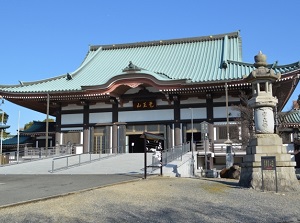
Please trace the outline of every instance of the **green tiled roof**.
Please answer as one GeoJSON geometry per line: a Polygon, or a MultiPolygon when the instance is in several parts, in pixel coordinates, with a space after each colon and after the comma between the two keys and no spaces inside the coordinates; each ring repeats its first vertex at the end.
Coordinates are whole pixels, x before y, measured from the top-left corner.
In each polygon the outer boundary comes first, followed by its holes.
{"type": "Polygon", "coordinates": [[[14,137],[3,140],[3,146],[13,145],[17,145],[19,141],[19,144],[23,144],[28,142],[31,138],[30,136],[19,136],[19,140],[17,136],[14,136],[14,137]]]}
{"type": "Polygon", "coordinates": [[[300,110],[292,110],[292,111],[284,113],[281,113],[279,116],[279,122],[285,126],[293,126],[298,127],[296,126],[300,127],[300,110]]]}
{"type": "MultiPolygon", "coordinates": [[[[32,133],[42,133],[46,132],[46,122],[33,121],[33,123],[28,129],[21,131],[20,132],[21,135],[32,133]]],[[[47,131],[51,132],[54,132],[55,130],[55,122],[49,122],[49,130],[47,131]]]]}
{"type": "MultiPolygon", "coordinates": [[[[4,86],[0,86],[0,91],[4,92],[29,93],[50,92],[81,91],[83,87],[107,84],[111,78],[126,74],[123,70],[128,65],[129,61],[143,69],[138,72],[152,76],[160,81],[183,80],[196,83],[203,82],[209,82],[229,80],[241,80],[244,76],[249,74],[254,68],[253,64],[242,63],[241,38],[238,31],[219,35],[157,41],[98,46],[91,46],[86,57],[78,69],[73,72],[52,78],[34,82],[24,82],[17,85],[4,86]]],[[[299,64],[292,64],[294,65],[276,67],[274,72],[287,72],[295,69],[299,69],[299,64]]]]}

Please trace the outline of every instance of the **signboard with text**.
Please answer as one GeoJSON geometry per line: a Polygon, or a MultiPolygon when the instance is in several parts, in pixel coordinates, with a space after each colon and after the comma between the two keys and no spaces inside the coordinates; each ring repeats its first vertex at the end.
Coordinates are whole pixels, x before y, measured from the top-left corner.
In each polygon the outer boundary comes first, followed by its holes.
{"type": "Polygon", "coordinates": [[[261,158],[261,162],[262,170],[276,170],[276,157],[274,156],[264,156],[262,157],[261,158]]]}
{"type": "Polygon", "coordinates": [[[156,101],[154,100],[145,100],[141,101],[133,101],[133,108],[135,109],[144,110],[148,109],[152,109],[156,108],[156,101]]]}
{"type": "Polygon", "coordinates": [[[275,178],[276,194],[278,191],[277,174],[276,167],[276,157],[274,156],[262,156],[261,158],[261,162],[262,178],[262,189],[264,192],[264,176],[263,172],[267,170],[274,170],[275,172],[275,178]]]}

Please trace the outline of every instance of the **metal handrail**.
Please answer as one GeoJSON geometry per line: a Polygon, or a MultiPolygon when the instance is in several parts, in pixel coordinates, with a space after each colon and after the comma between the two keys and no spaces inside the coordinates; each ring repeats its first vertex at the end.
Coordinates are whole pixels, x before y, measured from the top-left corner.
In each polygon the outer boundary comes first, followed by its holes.
{"type": "MultiPolygon", "coordinates": [[[[182,156],[188,152],[192,151],[191,150],[190,142],[188,142],[181,145],[175,146],[162,151],[162,165],[164,166],[169,163],[175,160],[180,158],[180,160],[182,160],[182,156]]],[[[152,164],[154,166],[158,164],[159,164],[160,161],[156,159],[153,159],[152,164]]]]}
{"type": "Polygon", "coordinates": [[[112,148],[101,150],[101,153],[87,153],[75,154],[59,157],[57,157],[53,158],[52,163],[52,167],[50,171],[48,172],[53,173],[57,171],[64,170],[72,167],[81,166],[79,165],[90,163],[94,161],[99,161],[103,159],[115,156],[119,154],[123,154],[123,147],[117,147],[117,151],[119,151],[119,153],[112,153],[113,149],[112,148]],[[57,162],[58,162],[62,160],[61,164],[62,163],[59,167],[55,167],[55,162],[56,162],[56,166],[60,165],[57,162]]]}
{"type": "Polygon", "coordinates": [[[2,162],[0,162],[0,166],[16,164],[34,161],[47,158],[52,158],[58,156],[69,154],[71,154],[72,150],[72,148],[64,147],[49,147],[48,150],[42,147],[38,148],[32,148],[30,149],[26,148],[25,150],[19,151],[13,151],[2,153],[1,156],[2,162]]]}

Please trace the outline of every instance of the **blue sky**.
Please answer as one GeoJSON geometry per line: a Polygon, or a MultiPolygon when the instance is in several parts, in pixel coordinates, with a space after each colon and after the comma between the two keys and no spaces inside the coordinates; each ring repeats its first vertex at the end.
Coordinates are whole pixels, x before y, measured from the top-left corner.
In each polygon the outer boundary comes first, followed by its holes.
{"type": "MultiPolygon", "coordinates": [[[[243,54],[243,61],[253,63],[253,58],[260,50],[267,55],[268,64],[278,61],[280,65],[293,63],[300,60],[300,42],[299,15],[300,0],[270,1],[253,0],[249,1],[231,0],[227,1],[219,0],[212,1],[190,0],[183,1],[179,0],[91,0],[0,0],[0,50],[1,84],[18,84],[19,80],[24,82],[45,79],[74,71],[80,64],[88,51],[89,45],[114,44],[211,35],[232,32],[240,30],[242,38],[243,54]]],[[[12,126],[7,130],[15,135],[18,125],[22,127],[31,120],[42,121],[47,116],[6,102],[0,108],[9,114],[8,125],[12,126]]],[[[285,109],[290,109],[292,104],[291,100],[296,100],[300,92],[299,84],[285,109]]]]}

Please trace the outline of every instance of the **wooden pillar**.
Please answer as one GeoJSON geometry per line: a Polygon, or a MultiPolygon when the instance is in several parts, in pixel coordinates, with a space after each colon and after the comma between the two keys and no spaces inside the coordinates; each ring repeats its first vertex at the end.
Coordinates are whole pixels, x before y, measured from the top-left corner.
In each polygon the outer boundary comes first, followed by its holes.
{"type": "Polygon", "coordinates": [[[55,131],[55,154],[59,154],[60,153],[60,149],[59,145],[63,144],[62,143],[61,132],[61,106],[57,108],[56,112],[56,116],[55,131]]]}
{"type": "Polygon", "coordinates": [[[112,120],[113,124],[112,129],[112,151],[113,153],[117,153],[118,149],[117,151],[118,143],[118,123],[117,125],[118,119],[118,104],[116,100],[115,100],[113,104],[112,105],[112,120]]]}
{"type": "Polygon", "coordinates": [[[206,96],[206,101],[207,117],[207,121],[208,123],[212,123],[213,121],[213,95],[210,93],[209,92],[206,96]]]}
{"type": "Polygon", "coordinates": [[[89,105],[85,104],[84,106],[83,117],[83,153],[88,153],[90,152],[89,145],[89,105]]]}
{"type": "MultiPolygon", "coordinates": [[[[207,112],[207,122],[209,123],[208,126],[208,138],[206,143],[208,143],[207,147],[208,147],[210,152],[214,153],[214,129],[212,124],[210,123],[213,123],[213,95],[210,93],[209,92],[206,96],[207,112]]],[[[209,157],[209,169],[213,169],[214,157],[214,155],[209,157]]]]}
{"type": "Polygon", "coordinates": [[[180,102],[178,97],[177,95],[176,100],[174,100],[174,126],[175,130],[174,133],[175,141],[174,139],[175,143],[175,146],[180,145],[182,142],[181,138],[182,138],[180,122],[181,118],[180,120],[180,102]]]}

